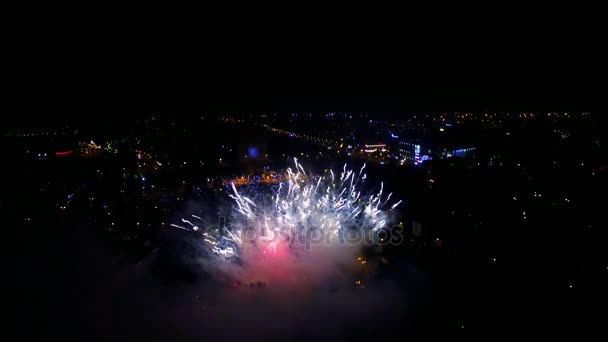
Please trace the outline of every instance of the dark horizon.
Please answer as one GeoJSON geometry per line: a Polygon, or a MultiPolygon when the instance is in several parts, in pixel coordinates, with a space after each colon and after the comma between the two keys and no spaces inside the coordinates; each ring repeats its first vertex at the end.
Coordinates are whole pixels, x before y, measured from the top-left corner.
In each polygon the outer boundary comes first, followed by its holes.
{"type": "Polygon", "coordinates": [[[12,114],[4,115],[2,119],[4,130],[31,128],[59,127],[64,125],[77,126],[82,123],[144,118],[154,116],[196,117],[201,114],[222,116],[226,114],[255,115],[266,113],[318,113],[337,112],[366,113],[397,119],[417,114],[435,114],[461,112],[515,113],[520,112],[580,112],[603,113],[606,104],[598,92],[585,92],[584,88],[568,94],[566,88],[552,92],[546,89],[535,92],[509,92],[486,90],[441,89],[434,92],[408,89],[386,88],[384,94],[379,90],[372,91],[364,88],[323,89],[310,93],[303,90],[300,95],[254,95],[242,95],[246,92],[209,92],[196,95],[195,91],[180,92],[175,90],[162,94],[160,90],[156,92],[137,91],[130,94],[96,94],[92,92],[75,91],[68,95],[41,97],[27,105],[17,107],[12,114]]]}

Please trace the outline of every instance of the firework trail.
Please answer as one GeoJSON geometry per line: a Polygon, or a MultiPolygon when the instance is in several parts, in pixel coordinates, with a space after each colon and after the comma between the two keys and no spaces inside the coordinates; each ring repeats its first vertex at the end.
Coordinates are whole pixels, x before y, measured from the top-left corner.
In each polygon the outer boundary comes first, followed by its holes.
{"type": "Polygon", "coordinates": [[[230,184],[232,192],[229,196],[234,202],[234,209],[231,214],[229,227],[210,228],[201,217],[195,215],[191,217],[202,223],[201,227],[188,219],[181,218],[182,225],[170,224],[175,228],[197,232],[208,246],[213,255],[226,259],[240,258],[242,250],[248,246],[255,248],[269,248],[275,252],[279,244],[287,244],[291,247],[298,242],[298,238],[307,237],[313,232],[327,244],[336,243],[341,235],[350,230],[357,230],[361,232],[375,232],[386,226],[390,211],[395,209],[402,201],[395,202],[385,209],[391,200],[392,192],[383,198],[385,184],[381,183],[379,192],[368,196],[362,194],[360,188],[366,177],[364,164],[357,173],[344,165],[338,178],[331,169],[328,175],[317,176],[307,172],[295,157],[294,168],[288,168],[286,180],[270,191],[261,191],[254,194],[248,187],[239,193],[234,183],[230,184]]]}

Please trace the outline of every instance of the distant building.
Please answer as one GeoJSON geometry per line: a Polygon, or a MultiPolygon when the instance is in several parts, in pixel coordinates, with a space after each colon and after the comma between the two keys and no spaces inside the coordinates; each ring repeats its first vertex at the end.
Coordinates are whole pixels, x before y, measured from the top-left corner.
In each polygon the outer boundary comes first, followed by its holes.
{"type": "Polygon", "coordinates": [[[368,160],[383,163],[388,160],[390,156],[388,148],[386,144],[382,143],[377,143],[375,144],[365,144],[360,151],[360,156],[368,160]]]}
{"type": "Polygon", "coordinates": [[[412,164],[416,165],[421,163],[420,155],[421,149],[421,145],[411,142],[400,140],[398,146],[398,151],[397,155],[402,164],[412,164]]]}
{"type": "Polygon", "coordinates": [[[467,147],[469,148],[449,149],[444,149],[444,150],[441,157],[444,158],[458,157],[463,158],[471,158],[475,157],[476,147],[467,147]]]}

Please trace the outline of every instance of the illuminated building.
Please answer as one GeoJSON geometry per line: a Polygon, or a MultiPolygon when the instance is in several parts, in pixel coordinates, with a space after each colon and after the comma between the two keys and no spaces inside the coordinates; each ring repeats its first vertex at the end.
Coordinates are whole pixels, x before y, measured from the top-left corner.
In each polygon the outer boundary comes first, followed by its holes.
{"type": "Polygon", "coordinates": [[[369,153],[374,153],[380,151],[381,153],[383,152],[387,152],[386,145],[387,144],[377,143],[379,144],[367,145],[369,144],[364,145],[365,149],[364,148],[364,152],[369,153]]]}
{"type": "Polygon", "coordinates": [[[421,163],[420,156],[420,146],[421,145],[418,144],[414,145],[414,165],[417,165],[421,163]]]}
{"type": "Polygon", "coordinates": [[[398,144],[398,151],[397,156],[401,163],[402,164],[415,164],[416,158],[416,153],[418,153],[418,160],[420,157],[420,151],[421,145],[401,140],[398,144]],[[418,149],[418,152],[415,150],[418,149]]]}
{"type": "Polygon", "coordinates": [[[441,156],[443,158],[459,157],[462,158],[470,158],[474,157],[475,153],[476,147],[471,147],[467,148],[462,148],[450,150],[444,149],[441,156]]]}
{"type": "Polygon", "coordinates": [[[389,151],[386,144],[382,143],[378,143],[376,144],[365,144],[364,147],[360,150],[361,156],[371,161],[383,163],[389,159],[389,151]]]}

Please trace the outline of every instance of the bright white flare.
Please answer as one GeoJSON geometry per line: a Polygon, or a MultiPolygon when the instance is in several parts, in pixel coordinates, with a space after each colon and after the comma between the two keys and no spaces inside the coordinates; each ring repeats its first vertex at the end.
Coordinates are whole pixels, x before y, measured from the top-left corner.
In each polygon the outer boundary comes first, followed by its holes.
{"type": "MultiPolygon", "coordinates": [[[[246,242],[258,247],[262,246],[276,249],[277,244],[285,242],[293,244],[297,235],[305,235],[313,230],[329,238],[323,241],[335,242],[340,234],[347,229],[354,229],[374,232],[386,226],[388,218],[388,212],[396,208],[402,201],[395,202],[386,211],[384,208],[390,200],[392,192],[383,200],[384,186],[381,182],[379,193],[367,196],[362,194],[358,187],[365,181],[367,175],[363,173],[365,163],[358,172],[347,169],[347,164],[342,169],[339,178],[335,176],[333,170],[329,170],[329,175],[315,176],[306,172],[294,157],[295,170],[288,168],[286,180],[272,191],[253,194],[248,197],[252,190],[247,188],[239,192],[233,182],[231,186],[233,192],[229,196],[234,200],[235,206],[228,226],[215,229],[200,227],[185,219],[180,220],[190,226],[170,225],[176,228],[195,231],[201,230],[203,240],[210,245],[210,249],[214,254],[225,258],[238,257],[246,242]]],[[[204,222],[199,216],[192,215],[192,217],[204,222]]]]}

